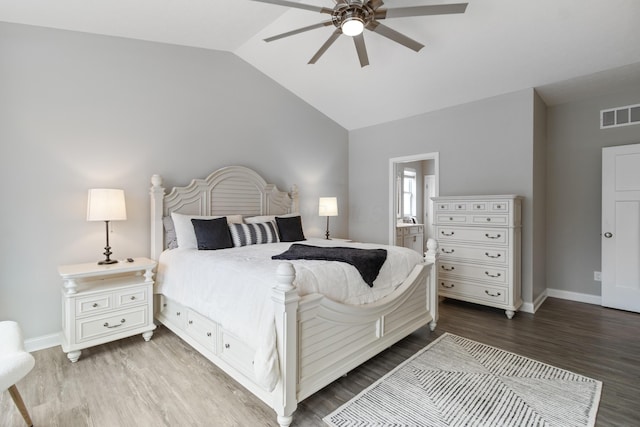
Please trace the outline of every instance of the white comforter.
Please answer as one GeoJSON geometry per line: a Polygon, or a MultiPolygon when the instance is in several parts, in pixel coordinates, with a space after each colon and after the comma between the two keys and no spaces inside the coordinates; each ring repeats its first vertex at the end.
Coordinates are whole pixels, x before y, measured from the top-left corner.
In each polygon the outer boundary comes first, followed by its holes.
{"type": "MultiPolygon", "coordinates": [[[[290,247],[291,243],[273,243],[210,251],[201,251],[193,249],[176,249],[164,251],[160,258],[156,282],[156,291],[212,319],[256,350],[254,368],[257,382],[268,390],[273,390],[279,376],[276,350],[273,305],[270,299],[271,290],[276,284],[276,269],[281,260],[272,260],[270,256],[282,253],[290,247]]],[[[335,301],[350,304],[364,304],[373,302],[392,292],[422,260],[419,253],[402,247],[328,241],[324,239],[311,239],[299,243],[320,246],[344,246],[362,248],[386,248],[387,258],[372,288],[367,285],[354,267],[343,262],[291,260],[296,272],[294,283],[300,296],[318,292],[335,301]]]]}

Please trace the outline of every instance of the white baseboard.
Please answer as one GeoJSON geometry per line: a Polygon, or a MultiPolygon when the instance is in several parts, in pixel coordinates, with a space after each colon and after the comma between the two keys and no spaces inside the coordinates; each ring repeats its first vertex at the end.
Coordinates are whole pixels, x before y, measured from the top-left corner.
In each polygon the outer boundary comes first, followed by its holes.
{"type": "Polygon", "coordinates": [[[26,339],[24,343],[26,351],[31,352],[45,349],[61,345],[61,334],[60,332],[33,338],[26,339]]]}
{"type": "Polygon", "coordinates": [[[548,295],[546,290],[540,294],[533,303],[524,302],[522,306],[521,305],[520,311],[521,311],[534,314],[544,302],[546,299],[548,295]]]}
{"type": "Polygon", "coordinates": [[[601,305],[601,296],[598,295],[586,294],[568,291],[548,288],[546,291],[547,296],[557,298],[569,300],[596,305],[601,305]]]}

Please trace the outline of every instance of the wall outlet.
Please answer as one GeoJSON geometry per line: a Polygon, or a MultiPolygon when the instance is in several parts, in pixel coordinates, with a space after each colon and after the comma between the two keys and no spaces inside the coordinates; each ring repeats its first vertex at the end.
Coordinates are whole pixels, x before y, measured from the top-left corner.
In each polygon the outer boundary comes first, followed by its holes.
{"type": "Polygon", "coordinates": [[[601,272],[599,271],[594,271],[594,281],[602,282],[601,281],[602,277],[601,276],[601,272]]]}

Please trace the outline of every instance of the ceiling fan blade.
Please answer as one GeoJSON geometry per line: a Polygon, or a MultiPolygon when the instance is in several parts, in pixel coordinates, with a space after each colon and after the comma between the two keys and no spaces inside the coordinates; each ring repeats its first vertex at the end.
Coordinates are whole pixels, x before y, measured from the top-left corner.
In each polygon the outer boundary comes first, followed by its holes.
{"type": "Polygon", "coordinates": [[[269,37],[264,39],[265,42],[269,42],[273,41],[290,36],[294,35],[311,30],[331,25],[333,24],[332,21],[327,21],[325,22],[319,23],[308,26],[277,35],[269,37]]]}
{"type": "Polygon", "coordinates": [[[366,28],[389,39],[405,46],[417,52],[424,47],[424,45],[378,22],[372,21],[366,28]]]}
{"type": "Polygon", "coordinates": [[[369,65],[369,62],[365,43],[363,34],[361,33],[358,35],[353,37],[353,38],[357,52],[361,67],[365,67],[365,66],[369,65]]]}
{"type": "Polygon", "coordinates": [[[429,5],[410,7],[405,7],[382,10],[376,10],[375,15],[376,19],[394,18],[403,17],[421,16],[434,15],[449,14],[464,13],[467,7],[468,3],[459,3],[457,4],[433,5],[429,5]]]}
{"type": "Polygon", "coordinates": [[[374,10],[378,9],[380,7],[384,4],[382,0],[369,0],[368,5],[374,10]]]}
{"type": "Polygon", "coordinates": [[[315,64],[317,61],[327,50],[343,32],[340,28],[337,28],[311,59],[307,64],[315,64]]]}
{"type": "Polygon", "coordinates": [[[251,0],[253,1],[271,4],[301,9],[322,13],[333,14],[333,9],[312,5],[290,1],[284,0],[251,0]]]}

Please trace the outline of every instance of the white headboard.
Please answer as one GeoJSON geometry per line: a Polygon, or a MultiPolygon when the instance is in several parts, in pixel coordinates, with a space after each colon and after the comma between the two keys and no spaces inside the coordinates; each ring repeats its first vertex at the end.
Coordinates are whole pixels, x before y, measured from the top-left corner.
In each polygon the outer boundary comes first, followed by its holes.
{"type": "Polygon", "coordinates": [[[153,175],[151,179],[152,186],[150,191],[151,201],[151,258],[157,260],[161,253],[165,249],[163,221],[163,217],[168,216],[173,212],[195,215],[230,215],[239,214],[246,217],[260,215],[279,215],[299,211],[297,186],[293,186],[291,192],[281,192],[274,184],[269,184],[258,174],[249,168],[238,166],[230,166],[217,170],[204,179],[193,179],[190,184],[185,187],[175,187],[165,196],[165,190],[162,186],[162,178],[158,175],[153,175]]]}

